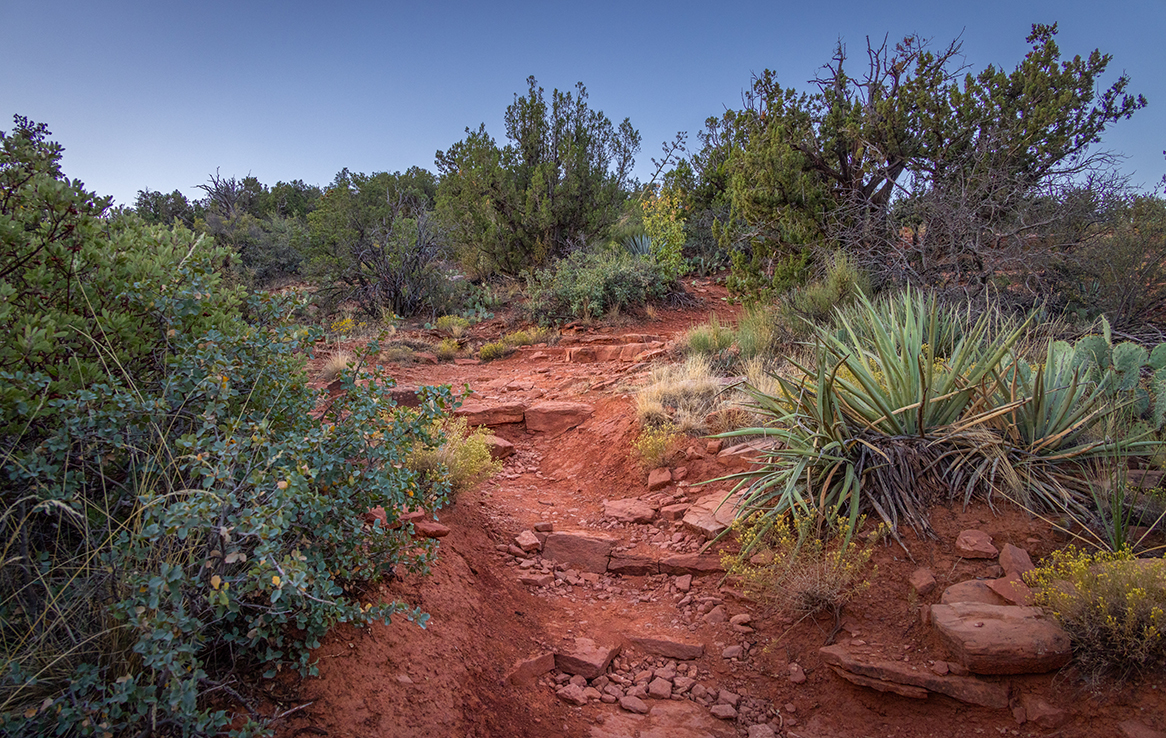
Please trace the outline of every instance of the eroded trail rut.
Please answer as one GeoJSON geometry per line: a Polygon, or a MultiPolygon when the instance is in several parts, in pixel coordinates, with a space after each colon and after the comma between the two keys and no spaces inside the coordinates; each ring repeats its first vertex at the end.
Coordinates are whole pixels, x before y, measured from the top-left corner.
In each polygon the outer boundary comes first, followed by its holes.
{"type": "MultiPolygon", "coordinates": [[[[630,456],[639,429],[631,390],[665,354],[664,345],[715,308],[728,318],[732,309],[715,300],[633,328],[580,331],[553,347],[531,347],[494,363],[386,366],[402,388],[445,383],[474,390],[462,410],[514,446],[502,472],[437,514],[447,533],[431,575],[392,583],[383,595],[409,602],[432,616],[425,630],[405,621],[365,629],[339,628],[318,651],[320,675],[298,685],[299,702],[313,702],[280,725],[281,736],[565,736],[584,738],[689,738],[784,735],[799,738],[844,736],[1119,735],[1117,724],[1137,706],[1165,704],[1156,684],[1114,701],[1061,694],[1072,687],[1047,676],[1019,678],[1028,691],[1069,703],[1094,700],[1052,733],[1030,721],[1021,725],[1011,710],[974,707],[935,693],[923,701],[851,685],[830,672],[819,653],[833,622],[794,622],[763,610],[723,581],[718,554],[699,551],[718,523],[695,508],[703,497],[729,491],[731,483],[698,484],[741,468],[741,459],[695,438],[665,474],[651,480],[630,456]],[[555,654],[576,676],[553,669],[555,654]]],[[[934,666],[943,648],[919,619],[920,603],[908,597],[906,582],[921,560],[946,582],[978,577],[978,567],[936,545],[920,543],[913,563],[894,548],[879,551],[877,585],[850,607],[841,635],[846,642],[884,653],[916,670],[934,666]]],[[[961,512],[939,511],[932,522],[945,539],[967,526],[990,528],[997,535],[1028,540],[1035,553],[1055,546],[1048,530],[1033,530],[1032,520],[974,509],[961,512]]]]}

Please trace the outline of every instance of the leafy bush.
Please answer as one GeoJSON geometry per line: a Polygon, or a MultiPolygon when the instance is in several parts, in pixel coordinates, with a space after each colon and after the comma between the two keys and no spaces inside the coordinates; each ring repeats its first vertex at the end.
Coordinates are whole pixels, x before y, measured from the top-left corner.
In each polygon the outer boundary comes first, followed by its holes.
{"type": "MultiPolygon", "coordinates": [[[[242,304],[237,293],[222,289],[216,272],[224,253],[188,232],[147,226],[135,218],[98,219],[105,204],[59,174],[60,148],[43,140],[48,131],[22,120],[2,141],[0,231],[5,246],[0,377],[3,394],[0,457],[0,731],[10,735],[137,734],[143,732],[209,736],[231,731],[232,714],[223,708],[233,669],[294,667],[311,674],[310,652],[334,623],[383,621],[398,614],[424,622],[424,615],[400,602],[370,602],[365,588],[396,570],[423,570],[434,555],[433,544],[413,542],[407,528],[368,527],[361,515],[382,506],[392,522],[399,510],[440,505],[447,488],[425,486],[402,462],[417,443],[433,443],[428,429],[454,404],[448,389],[423,391],[420,411],[385,425],[379,419],[391,402],[383,376],[357,386],[350,371],[322,419],[312,417],[318,395],[305,387],[304,357],[320,332],[283,324],[286,306],[264,295],[242,304]]],[[[232,732],[254,735],[262,726],[242,720],[232,732]]]]}
{"type": "Polygon", "coordinates": [[[1050,559],[1026,577],[1034,589],[1035,602],[1049,611],[1071,638],[1077,663],[1088,678],[1096,679],[1105,676],[1121,679],[1166,667],[1166,559],[1138,559],[1127,549],[1114,552],[1089,553],[1070,548],[1054,552],[1050,559]]]}
{"type": "Polygon", "coordinates": [[[447,485],[452,494],[460,493],[501,470],[503,462],[492,458],[486,440],[491,433],[481,426],[470,430],[466,418],[451,418],[438,421],[433,430],[433,436],[444,439],[439,446],[433,447],[420,443],[408,457],[407,466],[432,483],[447,485]]]}
{"type": "Polygon", "coordinates": [[[1166,200],[1152,196],[1139,196],[1119,204],[1096,232],[1083,239],[1081,244],[1061,255],[1055,264],[1059,292],[1068,309],[1090,318],[1103,313],[1118,327],[1136,326],[1156,318],[1166,304],[1166,200]]]}
{"type": "Polygon", "coordinates": [[[870,292],[869,282],[865,275],[844,252],[838,251],[826,260],[823,277],[792,288],[779,299],[780,311],[785,319],[785,323],[797,334],[804,333],[804,327],[810,324],[823,324],[829,322],[836,309],[853,305],[859,296],[870,292]]]}
{"type": "Polygon", "coordinates": [[[650,252],[655,261],[662,266],[669,279],[679,278],[684,272],[684,262],[682,251],[685,242],[684,221],[682,216],[681,195],[671,188],[665,188],[658,194],[649,196],[642,203],[644,228],[650,240],[650,252]]]}
{"type": "Polygon", "coordinates": [[[579,252],[561,260],[554,267],[534,273],[527,282],[530,295],[529,310],[542,322],[576,319],[586,319],[605,314],[611,310],[644,305],[653,301],[662,301],[679,290],[679,285],[653,260],[629,255],[621,252],[579,252]]]}
{"type": "MultiPolygon", "coordinates": [[[[874,546],[886,532],[883,526],[877,527],[860,542],[854,538],[852,524],[847,518],[833,513],[823,516],[809,514],[787,513],[772,525],[762,524],[756,516],[733,522],[741,543],[740,553],[725,555],[725,566],[729,574],[742,579],[746,594],[783,611],[808,617],[825,611],[840,619],[843,607],[870,586],[870,578],[877,574],[877,567],[868,567],[874,546]]],[[[857,524],[860,528],[864,521],[861,517],[857,524]]]]}

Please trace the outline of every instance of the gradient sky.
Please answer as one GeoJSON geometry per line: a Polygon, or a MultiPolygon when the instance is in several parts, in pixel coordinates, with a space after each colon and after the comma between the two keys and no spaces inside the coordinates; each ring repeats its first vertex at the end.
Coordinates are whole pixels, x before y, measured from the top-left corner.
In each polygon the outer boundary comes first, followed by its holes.
{"type": "Polygon", "coordinates": [[[10,130],[13,113],[46,123],[65,150],[64,172],[122,204],[132,204],[138,189],[181,190],[193,198],[216,167],[225,177],[252,174],[266,184],[295,179],[326,186],[342,167],[362,172],[403,170],[414,164],[434,170],[434,153],[463,138],[465,128],[484,122],[495,139],[504,138],[503,112],[532,73],[548,91],[585,82],[593,105],[617,122],[628,116],[644,137],[635,172],[645,179],[663,141],[686,129],[692,145],[705,118],[738,105],[752,73],[773,68],[782,84],[804,88],[842,38],[859,70],[867,37],[878,40],[917,33],[941,46],[960,35],[967,64],[976,72],[991,62],[1010,70],[1024,57],[1030,24],[1058,22],[1062,56],[1086,55],[1096,47],[1113,55],[1105,88],[1123,71],[1131,77],[1130,91],[1145,94],[1149,107],[1108,130],[1101,147],[1127,155],[1123,168],[1135,185],[1155,190],[1166,169],[1166,0],[947,3],[929,2],[618,2],[265,2],[245,0],[226,2],[0,0],[0,129],[10,130]]]}

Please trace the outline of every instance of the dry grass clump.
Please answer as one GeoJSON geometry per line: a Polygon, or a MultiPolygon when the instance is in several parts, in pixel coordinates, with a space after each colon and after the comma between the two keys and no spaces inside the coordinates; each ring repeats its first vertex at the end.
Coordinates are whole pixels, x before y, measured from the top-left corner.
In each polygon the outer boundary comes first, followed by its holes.
{"type": "Polygon", "coordinates": [[[636,395],[637,412],[643,426],[671,424],[680,433],[702,433],[706,431],[706,417],[721,403],[722,382],[713,372],[711,362],[707,356],[695,355],[690,357],[682,364],[654,366],[647,384],[636,395]]]}
{"type": "Polygon", "coordinates": [[[870,586],[870,579],[877,574],[877,567],[868,565],[875,545],[886,533],[886,527],[881,525],[864,537],[855,536],[854,531],[863,525],[863,518],[852,528],[849,520],[835,511],[821,515],[801,513],[783,515],[776,519],[756,515],[734,522],[741,544],[740,553],[725,555],[726,571],[742,580],[746,594],[755,597],[777,610],[807,617],[828,611],[838,622],[843,607],[870,586]]]}
{"type": "Polygon", "coordinates": [[[381,352],[380,357],[383,362],[400,364],[405,363],[411,363],[414,359],[414,350],[408,346],[398,344],[385,347],[381,352]]]}
{"type": "Polygon", "coordinates": [[[722,326],[716,313],[710,313],[709,322],[691,328],[684,336],[683,343],[687,354],[700,356],[718,354],[728,350],[733,345],[735,337],[733,328],[729,326],[722,326]]]}
{"type": "Polygon", "coordinates": [[[354,354],[350,351],[346,350],[338,350],[331,355],[324,363],[321,369],[320,379],[325,382],[331,382],[340,376],[343,371],[351,365],[355,364],[356,359],[354,354]]]}

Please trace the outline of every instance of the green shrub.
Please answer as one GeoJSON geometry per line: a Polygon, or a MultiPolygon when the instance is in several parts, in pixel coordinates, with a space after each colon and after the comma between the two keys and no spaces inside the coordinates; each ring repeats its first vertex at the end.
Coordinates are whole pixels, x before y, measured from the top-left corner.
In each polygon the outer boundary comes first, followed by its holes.
{"type": "Polygon", "coordinates": [[[633,256],[621,250],[613,252],[579,252],[559,261],[554,267],[534,273],[528,280],[529,301],[528,310],[542,323],[600,316],[612,311],[664,300],[679,289],[679,284],[667,276],[663,268],[651,259],[633,256]]]}
{"type": "Polygon", "coordinates": [[[549,328],[540,326],[530,328],[521,330],[505,335],[502,342],[510,346],[522,346],[531,345],[539,343],[550,343],[557,339],[557,332],[549,328]]]}
{"type": "Polygon", "coordinates": [[[510,354],[513,349],[504,342],[490,342],[483,345],[479,350],[479,360],[487,362],[503,358],[510,354]]]}
{"type": "Polygon", "coordinates": [[[1033,587],[1036,604],[1047,609],[1071,637],[1075,660],[1087,678],[1095,679],[1106,676],[1122,679],[1166,667],[1166,559],[1138,559],[1127,549],[1114,552],[1089,553],[1070,548],[1054,552],[1050,559],[1025,578],[1033,587]]]}
{"type": "Polygon", "coordinates": [[[859,296],[870,292],[869,282],[865,274],[858,269],[851,258],[839,250],[826,260],[824,277],[795,287],[781,297],[780,304],[782,312],[786,314],[788,324],[796,328],[801,321],[819,324],[824,324],[830,321],[836,309],[854,304],[859,296]]]}
{"type": "Polygon", "coordinates": [[[728,326],[722,326],[716,313],[710,313],[709,322],[691,328],[684,336],[685,349],[687,353],[701,355],[712,355],[719,354],[729,349],[734,343],[734,330],[728,326]]]}
{"type": "Polygon", "coordinates": [[[483,427],[469,428],[466,418],[452,418],[438,422],[433,430],[433,436],[444,439],[440,445],[434,448],[420,443],[408,457],[407,466],[432,483],[447,485],[451,494],[457,494],[488,478],[502,469],[502,462],[492,458],[486,439],[492,434],[483,427]]]}
{"type": "Polygon", "coordinates": [[[774,324],[772,309],[755,306],[744,312],[737,324],[736,341],[740,358],[745,361],[756,358],[763,358],[775,356],[778,350],[778,334],[774,324]]]}
{"type": "Polygon", "coordinates": [[[321,332],[284,324],[287,305],[261,294],[242,304],[237,293],[221,289],[217,271],[224,254],[188,232],[147,226],[135,218],[98,219],[104,204],[59,173],[60,148],[44,141],[45,131],[18,118],[17,130],[2,141],[0,231],[6,250],[0,312],[0,385],[4,394],[0,460],[0,732],[11,735],[255,734],[262,728],[247,720],[233,723],[218,694],[236,669],[274,672],[285,665],[312,674],[311,651],[333,624],[368,623],[400,614],[423,622],[425,616],[403,603],[360,600],[365,585],[400,569],[423,570],[436,548],[412,540],[408,530],[365,524],[364,513],[382,506],[392,523],[400,509],[439,506],[447,488],[426,485],[402,462],[418,443],[435,443],[429,429],[454,403],[448,389],[423,391],[420,411],[383,425],[390,382],[374,373],[358,385],[351,371],[342,372],[343,389],[319,420],[313,416],[319,394],[307,388],[304,359],[321,332]]]}

